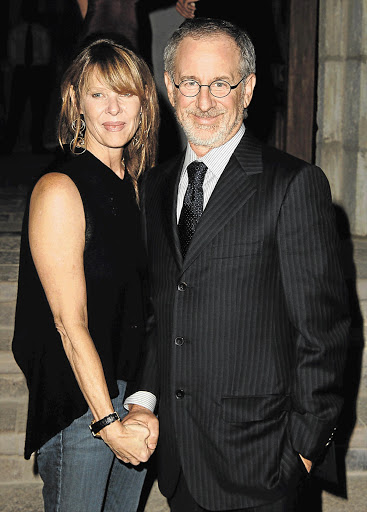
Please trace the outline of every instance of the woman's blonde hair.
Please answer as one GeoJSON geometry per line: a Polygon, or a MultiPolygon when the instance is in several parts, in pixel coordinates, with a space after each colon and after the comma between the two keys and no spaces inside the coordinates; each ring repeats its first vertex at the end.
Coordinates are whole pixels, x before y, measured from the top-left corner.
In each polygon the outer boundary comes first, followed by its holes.
{"type": "Polygon", "coordinates": [[[140,99],[141,107],[141,121],[133,139],[124,148],[124,161],[127,171],[131,177],[138,197],[138,190],[137,183],[140,175],[148,168],[154,166],[156,161],[159,120],[159,111],[156,88],[151,72],[144,60],[129,49],[110,39],[98,39],[84,47],[74,59],[66,71],[62,80],[61,89],[62,104],[58,124],[58,138],[61,146],[69,144],[73,153],[77,153],[78,140],[81,136],[82,121],[80,115],[80,98],[87,86],[92,73],[97,72],[99,76],[106,84],[110,88],[116,92],[134,94],[140,99]]]}

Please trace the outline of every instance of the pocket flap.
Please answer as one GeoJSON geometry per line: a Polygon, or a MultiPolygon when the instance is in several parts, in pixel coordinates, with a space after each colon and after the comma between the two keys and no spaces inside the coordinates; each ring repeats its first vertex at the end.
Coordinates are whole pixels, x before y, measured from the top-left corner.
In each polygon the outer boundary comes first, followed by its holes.
{"type": "Polygon", "coordinates": [[[243,396],[239,397],[235,396],[222,397],[221,403],[222,407],[222,417],[224,421],[232,423],[238,423],[255,421],[259,421],[267,419],[275,418],[280,415],[282,411],[289,411],[291,408],[291,401],[289,395],[254,395],[252,396],[243,396]]]}

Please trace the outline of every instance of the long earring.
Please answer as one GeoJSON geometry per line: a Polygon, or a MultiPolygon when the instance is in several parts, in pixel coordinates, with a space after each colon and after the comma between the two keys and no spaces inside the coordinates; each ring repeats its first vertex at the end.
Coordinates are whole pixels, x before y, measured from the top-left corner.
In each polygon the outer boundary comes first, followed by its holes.
{"type": "Polygon", "coordinates": [[[80,118],[73,121],[71,125],[72,129],[76,135],[70,143],[70,149],[72,153],[79,154],[83,154],[86,150],[85,145],[84,134],[86,127],[86,125],[82,113],[80,118]],[[80,124],[79,131],[78,128],[78,124],[80,124]],[[74,151],[73,152],[73,147],[75,143],[74,151]],[[75,151],[77,149],[78,147],[78,151],[75,151]]]}
{"type": "Polygon", "coordinates": [[[137,130],[136,131],[132,139],[132,143],[134,147],[138,148],[140,145],[143,149],[144,146],[144,143],[139,139],[136,136],[136,135],[140,128],[142,123],[142,112],[140,109],[140,117],[137,130]]]}

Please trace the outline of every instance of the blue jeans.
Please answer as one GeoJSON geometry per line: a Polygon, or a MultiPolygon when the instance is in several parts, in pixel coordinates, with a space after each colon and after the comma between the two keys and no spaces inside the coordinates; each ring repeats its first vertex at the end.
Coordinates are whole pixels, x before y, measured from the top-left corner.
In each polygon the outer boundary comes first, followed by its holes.
{"type": "MultiPolygon", "coordinates": [[[[39,472],[44,484],[43,493],[45,512],[135,512],[138,506],[141,491],[145,477],[146,469],[140,465],[136,467],[125,464],[117,459],[107,445],[100,439],[93,438],[88,427],[93,418],[92,414],[89,409],[86,414],[76,420],[69,426],[43,445],[38,452],[37,457],[39,472]]],[[[118,381],[119,391],[119,396],[112,400],[114,408],[119,414],[122,419],[128,412],[122,407],[126,384],[124,381],[118,381]]]]}

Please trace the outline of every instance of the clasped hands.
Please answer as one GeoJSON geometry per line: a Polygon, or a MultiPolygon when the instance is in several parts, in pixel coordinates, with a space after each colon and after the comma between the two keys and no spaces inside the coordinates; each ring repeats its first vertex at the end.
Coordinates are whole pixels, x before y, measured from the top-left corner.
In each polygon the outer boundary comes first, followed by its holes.
{"type": "Polygon", "coordinates": [[[156,447],[158,441],[159,429],[158,419],[151,411],[144,407],[135,404],[130,406],[129,413],[119,422],[115,422],[109,425],[100,431],[101,436],[103,440],[110,448],[116,456],[119,459],[126,463],[130,463],[135,466],[147,461],[153,453],[156,447]]]}

